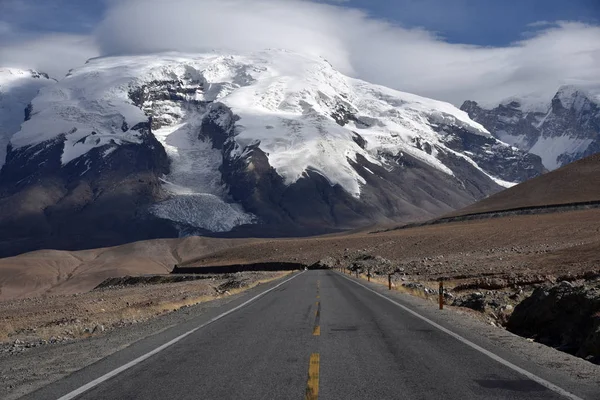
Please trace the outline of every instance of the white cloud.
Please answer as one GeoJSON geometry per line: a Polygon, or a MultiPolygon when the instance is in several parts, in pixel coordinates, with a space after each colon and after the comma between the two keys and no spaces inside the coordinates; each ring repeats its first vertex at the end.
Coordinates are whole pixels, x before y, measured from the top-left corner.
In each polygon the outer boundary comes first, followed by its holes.
{"type": "Polygon", "coordinates": [[[374,19],[359,11],[329,4],[291,0],[129,0],[115,3],[96,32],[99,47],[105,54],[161,51],[165,50],[198,51],[216,48],[228,48],[239,51],[259,50],[268,47],[279,47],[323,56],[341,71],[366,80],[399,89],[459,104],[466,99],[475,99],[486,103],[495,102],[515,94],[536,93],[550,98],[560,84],[576,81],[600,81],[600,27],[566,22],[551,24],[524,40],[507,47],[491,48],[448,43],[425,30],[407,29],[374,19]]]}
{"type": "Polygon", "coordinates": [[[86,38],[74,36],[50,36],[16,46],[0,49],[0,65],[7,59],[16,60],[49,70],[66,70],[99,53],[104,55],[145,53],[170,50],[191,52],[218,49],[229,49],[233,51],[251,51],[276,47],[323,56],[342,72],[356,77],[402,90],[459,104],[467,98],[487,103],[497,102],[509,96],[529,93],[550,98],[560,84],[574,82],[600,82],[600,27],[572,22],[538,23],[521,41],[505,47],[482,47],[448,43],[430,32],[418,29],[408,29],[375,19],[358,10],[331,3],[297,0],[111,0],[105,17],[92,34],[98,50],[86,38]]]}
{"type": "Polygon", "coordinates": [[[172,50],[193,52],[217,49],[228,49],[236,51],[255,51],[267,48],[284,48],[300,52],[326,56],[340,68],[349,69],[347,43],[339,31],[340,22],[334,22],[338,17],[347,22],[358,14],[339,7],[296,0],[138,0],[122,2],[116,2],[96,31],[97,40],[103,54],[123,54],[172,50]]]}
{"type": "Polygon", "coordinates": [[[0,66],[16,67],[23,68],[30,68],[45,72],[55,78],[61,78],[72,68],[81,65],[87,60],[99,54],[93,40],[89,36],[58,34],[50,34],[39,37],[22,41],[16,41],[9,43],[0,45],[0,66]]]}

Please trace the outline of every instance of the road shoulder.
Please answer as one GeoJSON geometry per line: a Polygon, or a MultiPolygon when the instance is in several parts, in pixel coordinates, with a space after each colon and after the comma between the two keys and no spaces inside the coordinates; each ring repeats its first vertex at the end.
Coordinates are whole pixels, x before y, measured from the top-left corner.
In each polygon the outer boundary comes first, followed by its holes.
{"type": "Polygon", "coordinates": [[[446,307],[441,311],[435,303],[430,301],[393,290],[389,291],[386,286],[334,272],[342,278],[349,279],[399,303],[426,318],[457,334],[509,362],[523,369],[559,386],[564,389],[581,397],[593,399],[600,398],[600,367],[584,360],[543,345],[535,343],[497,327],[485,323],[469,315],[467,311],[452,307],[446,307]]]}

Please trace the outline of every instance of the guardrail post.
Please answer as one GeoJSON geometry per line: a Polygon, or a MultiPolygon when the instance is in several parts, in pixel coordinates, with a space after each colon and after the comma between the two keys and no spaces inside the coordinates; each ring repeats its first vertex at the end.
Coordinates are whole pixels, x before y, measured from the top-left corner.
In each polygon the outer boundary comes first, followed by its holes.
{"type": "Polygon", "coordinates": [[[439,309],[443,311],[444,299],[443,284],[443,280],[440,279],[439,284],[439,309]]]}
{"type": "Polygon", "coordinates": [[[392,278],[391,280],[392,274],[388,274],[388,289],[391,290],[392,288],[392,278]]]}

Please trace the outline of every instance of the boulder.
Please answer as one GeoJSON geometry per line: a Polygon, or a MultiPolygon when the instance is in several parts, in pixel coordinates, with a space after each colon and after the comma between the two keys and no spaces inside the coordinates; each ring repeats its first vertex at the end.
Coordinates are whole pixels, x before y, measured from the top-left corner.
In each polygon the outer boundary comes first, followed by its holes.
{"type": "Polygon", "coordinates": [[[593,327],[584,341],[582,345],[579,349],[576,355],[580,357],[584,358],[597,364],[600,364],[600,313],[597,313],[593,318],[594,322],[593,327]]]}
{"type": "Polygon", "coordinates": [[[577,286],[564,281],[556,285],[537,288],[531,295],[516,306],[507,324],[507,329],[515,334],[534,339],[539,342],[587,359],[598,361],[600,354],[600,285],[590,287],[582,285],[577,286]]]}

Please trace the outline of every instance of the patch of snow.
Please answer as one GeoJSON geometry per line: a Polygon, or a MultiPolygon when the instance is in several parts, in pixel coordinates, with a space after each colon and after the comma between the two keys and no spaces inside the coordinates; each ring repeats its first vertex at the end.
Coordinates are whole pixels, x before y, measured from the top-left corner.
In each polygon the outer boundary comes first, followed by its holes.
{"type": "Polygon", "coordinates": [[[526,147],[527,139],[527,135],[511,135],[507,133],[507,132],[503,130],[496,131],[496,137],[502,142],[514,147],[518,149],[526,147]]]}
{"type": "Polygon", "coordinates": [[[506,124],[513,124],[518,122],[519,121],[519,117],[517,116],[509,117],[501,115],[499,116],[498,117],[498,121],[499,121],[506,124]]]}
{"type": "Polygon", "coordinates": [[[116,147],[112,147],[108,149],[103,152],[103,157],[107,157],[109,155],[117,149],[116,147]]]}
{"type": "Polygon", "coordinates": [[[463,159],[473,166],[497,184],[503,187],[508,188],[512,187],[518,184],[518,182],[511,182],[503,180],[494,176],[490,174],[482,168],[472,159],[463,154],[450,149],[446,150],[450,152],[459,157],[463,159]]]}
{"type": "Polygon", "coordinates": [[[549,170],[553,170],[559,168],[561,165],[558,160],[558,156],[565,154],[575,154],[584,152],[593,141],[592,139],[583,139],[573,138],[566,136],[545,137],[541,136],[529,151],[541,157],[543,165],[549,170]]]}

